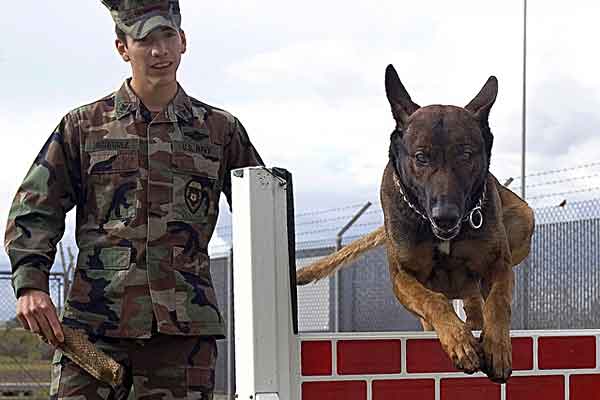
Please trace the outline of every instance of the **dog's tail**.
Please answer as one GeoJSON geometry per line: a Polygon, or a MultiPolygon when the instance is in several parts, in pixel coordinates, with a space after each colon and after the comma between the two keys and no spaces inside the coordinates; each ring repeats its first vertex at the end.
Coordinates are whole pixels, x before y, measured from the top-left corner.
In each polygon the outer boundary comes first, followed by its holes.
{"type": "Polygon", "coordinates": [[[327,276],[331,275],[341,268],[357,258],[363,253],[374,248],[384,244],[386,241],[386,234],[384,225],[365,236],[351,243],[340,250],[325,257],[309,265],[298,270],[296,274],[296,279],[297,285],[304,285],[310,282],[317,281],[327,276]]]}

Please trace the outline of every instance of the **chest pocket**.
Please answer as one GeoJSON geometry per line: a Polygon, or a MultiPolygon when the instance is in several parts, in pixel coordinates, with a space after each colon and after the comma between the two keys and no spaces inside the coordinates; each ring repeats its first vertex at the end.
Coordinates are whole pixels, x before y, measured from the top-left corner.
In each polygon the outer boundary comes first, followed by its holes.
{"type": "Polygon", "coordinates": [[[172,213],[175,220],[187,222],[200,223],[207,223],[210,216],[217,216],[218,200],[219,194],[218,179],[223,149],[206,138],[201,141],[194,141],[190,140],[173,142],[172,167],[173,184],[172,213]]]}
{"type": "Polygon", "coordinates": [[[88,177],[89,181],[88,194],[88,202],[95,202],[96,215],[98,223],[102,226],[112,221],[120,221],[127,224],[136,217],[137,209],[137,198],[136,193],[140,190],[139,173],[139,140],[103,140],[95,143],[86,144],[86,152],[89,157],[88,177]]]}

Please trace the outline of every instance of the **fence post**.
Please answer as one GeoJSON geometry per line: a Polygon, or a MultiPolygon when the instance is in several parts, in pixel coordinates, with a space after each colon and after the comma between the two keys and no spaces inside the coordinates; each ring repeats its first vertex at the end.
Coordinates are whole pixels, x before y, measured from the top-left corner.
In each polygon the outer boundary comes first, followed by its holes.
{"type": "MultiPolygon", "coordinates": [[[[332,276],[333,284],[333,311],[334,317],[333,321],[334,323],[333,332],[339,332],[340,330],[340,271],[338,271],[332,276]]],[[[369,200],[341,229],[336,235],[336,251],[341,250],[343,237],[345,233],[362,215],[372,204],[369,200]]]]}

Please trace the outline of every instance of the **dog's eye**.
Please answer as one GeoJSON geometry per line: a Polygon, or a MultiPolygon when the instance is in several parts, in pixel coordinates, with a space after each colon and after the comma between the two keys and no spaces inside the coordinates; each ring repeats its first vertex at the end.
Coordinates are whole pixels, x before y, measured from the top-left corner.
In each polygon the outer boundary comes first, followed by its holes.
{"type": "Polygon", "coordinates": [[[425,164],[429,163],[429,157],[424,153],[420,152],[415,154],[415,158],[419,164],[425,164]]]}
{"type": "Polygon", "coordinates": [[[466,161],[470,161],[472,157],[472,152],[470,151],[465,151],[462,155],[463,160],[466,161]]]}

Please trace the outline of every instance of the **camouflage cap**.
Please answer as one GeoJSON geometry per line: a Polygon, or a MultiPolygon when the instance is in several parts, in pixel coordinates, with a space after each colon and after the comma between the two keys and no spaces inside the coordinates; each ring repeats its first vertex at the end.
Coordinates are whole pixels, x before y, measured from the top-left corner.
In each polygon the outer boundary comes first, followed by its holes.
{"type": "Polygon", "coordinates": [[[176,30],[180,30],[181,18],[179,4],[179,0],[102,0],[102,2],[110,11],[113,19],[118,28],[135,39],[142,39],[155,29],[159,27],[168,27],[176,30]]]}

